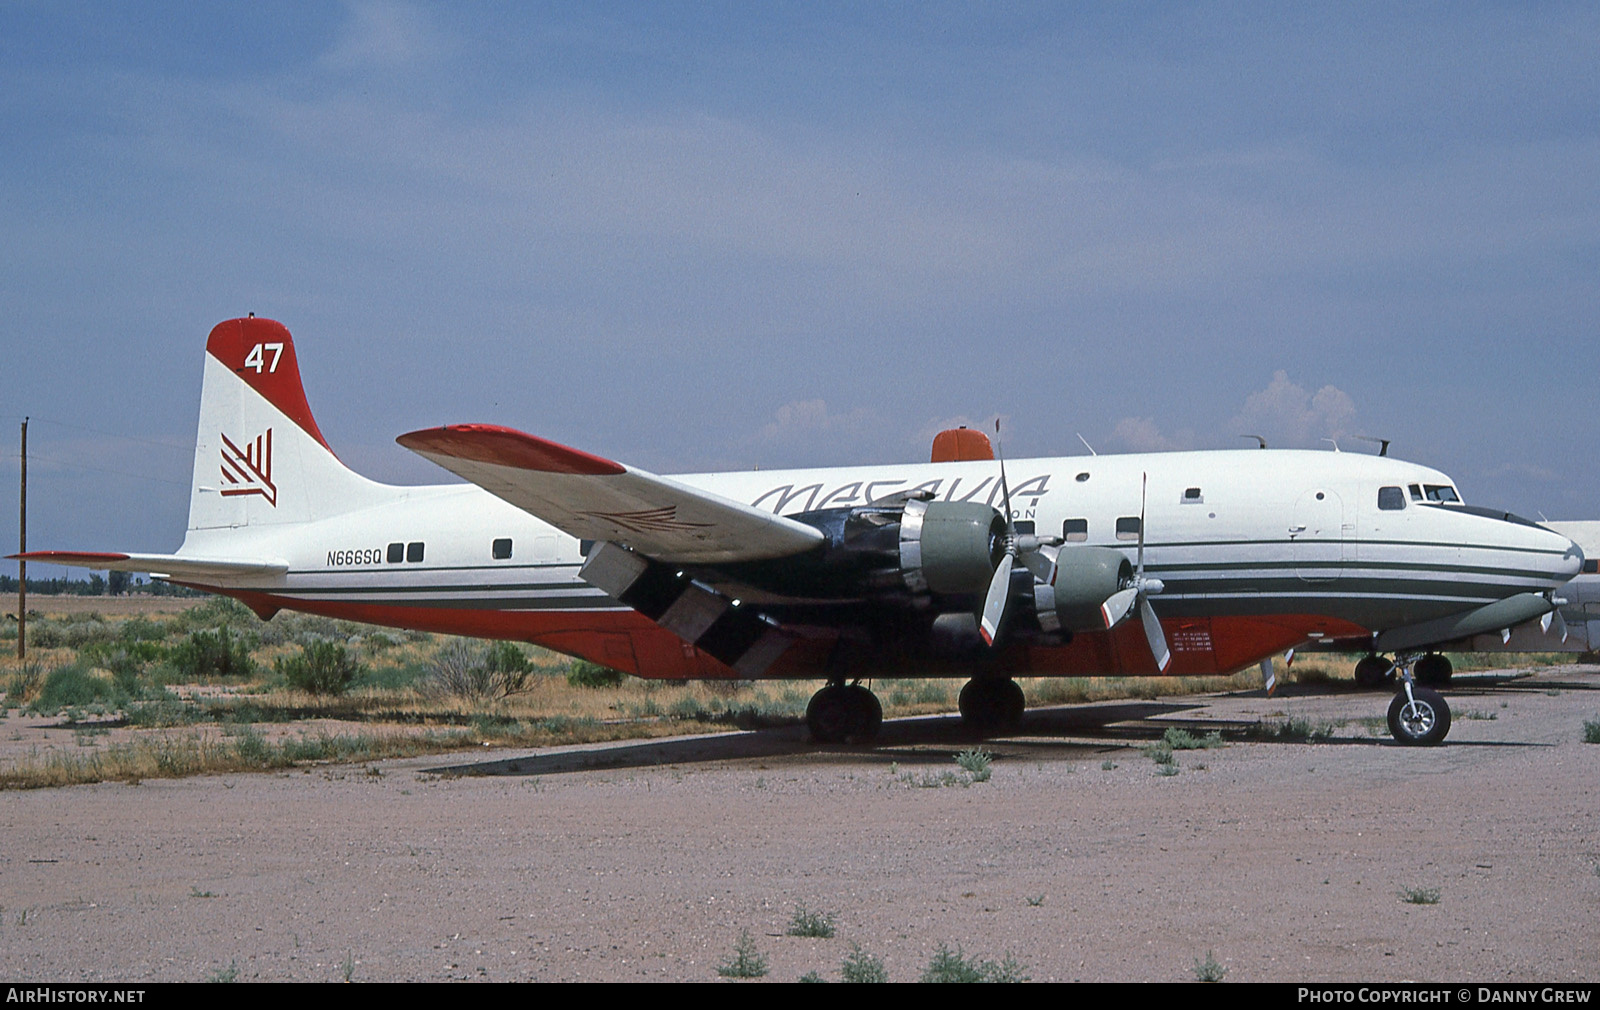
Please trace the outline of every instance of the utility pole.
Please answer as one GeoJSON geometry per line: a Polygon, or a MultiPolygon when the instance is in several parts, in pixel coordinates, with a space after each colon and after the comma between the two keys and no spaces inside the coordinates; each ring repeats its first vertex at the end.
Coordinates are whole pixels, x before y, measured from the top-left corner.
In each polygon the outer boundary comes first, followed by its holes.
{"type": "MultiPolygon", "coordinates": [[[[19,553],[26,553],[27,459],[27,438],[28,418],[24,417],[21,427],[21,467],[19,525],[19,553]]],[[[26,660],[26,560],[18,560],[18,630],[17,647],[19,660],[26,660]]]]}

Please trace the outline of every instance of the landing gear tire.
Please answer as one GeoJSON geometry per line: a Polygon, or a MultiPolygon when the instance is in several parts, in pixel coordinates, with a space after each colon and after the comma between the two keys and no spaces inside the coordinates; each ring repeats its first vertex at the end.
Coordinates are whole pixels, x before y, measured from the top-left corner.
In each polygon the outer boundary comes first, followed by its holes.
{"type": "Polygon", "coordinates": [[[1449,708],[1441,695],[1431,689],[1413,686],[1409,700],[1404,689],[1396,695],[1388,708],[1388,723],[1392,736],[1398,744],[1414,746],[1431,746],[1442,742],[1450,729],[1451,717],[1449,708]]]}
{"type": "Polygon", "coordinates": [[[1378,655],[1369,655],[1358,662],[1354,670],[1354,680],[1358,687],[1370,689],[1384,686],[1392,680],[1395,667],[1390,660],[1378,655]]]}
{"type": "Polygon", "coordinates": [[[1446,656],[1436,653],[1430,653],[1418,659],[1413,667],[1413,675],[1418,682],[1431,687],[1442,687],[1450,682],[1453,672],[1453,666],[1446,656]]]}
{"type": "Polygon", "coordinates": [[[834,684],[823,688],[815,694],[808,705],[806,717],[808,727],[814,741],[820,743],[867,743],[876,737],[882,722],[882,705],[871,691],[859,685],[834,684]]]}
{"type": "Polygon", "coordinates": [[[980,678],[971,680],[962,688],[958,700],[958,708],[967,726],[983,736],[1016,729],[1021,723],[1026,707],[1026,699],[1019,685],[1009,678],[980,678]]]}

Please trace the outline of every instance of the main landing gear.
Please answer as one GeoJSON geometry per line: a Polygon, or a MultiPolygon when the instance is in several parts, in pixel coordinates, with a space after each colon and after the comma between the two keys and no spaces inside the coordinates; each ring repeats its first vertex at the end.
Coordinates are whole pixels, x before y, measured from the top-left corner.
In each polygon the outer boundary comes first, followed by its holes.
{"type": "MultiPolygon", "coordinates": [[[[872,691],[858,683],[848,684],[841,679],[830,683],[815,694],[808,705],[806,719],[813,741],[820,743],[867,744],[876,737],[882,722],[882,707],[872,691]]],[[[980,677],[969,681],[959,693],[958,707],[966,725],[983,736],[1013,730],[1020,725],[1027,704],[1021,687],[1008,677],[980,677]]]]}
{"type": "Polygon", "coordinates": [[[1388,707],[1387,722],[1393,738],[1402,745],[1425,746],[1439,744],[1448,733],[1451,722],[1450,710],[1442,695],[1423,684],[1443,685],[1448,682],[1453,669],[1449,660],[1441,654],[1432,653],[1420,656],[1400,655],[1393,661],[1374,655],[1367,656],[1357,664],[1354,676],[1359,686],[1378,687],[1398,673],[1401,687],[1388,707]]]}
{"type": "Polygon", "coordinates": [[[858,683],[847,685],[841,680],[829,684],[815,694],[808,705],[806,718],[813,740],[820,743],[868,743],[877,735],[882,722],[882,706],[871,691],[858,683]]]}
{"type": "Polygon", "coordinates": [[[972,679],[961,690],[958,700],[958,708],[965,724],[982,736],[1016,729],[1021,722],[1027,704],[1022,689],[1009,677],[985,677],[972,679]]]}

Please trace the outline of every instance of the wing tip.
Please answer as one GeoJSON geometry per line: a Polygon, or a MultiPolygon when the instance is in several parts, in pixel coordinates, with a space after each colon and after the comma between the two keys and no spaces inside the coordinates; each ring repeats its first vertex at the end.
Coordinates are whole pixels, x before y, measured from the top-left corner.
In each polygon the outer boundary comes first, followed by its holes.
{"type": "Polygon", "coordinates": [[[600,476],[626,474],[626,468],[611,460],[507,427],[484,424],[460,424],[413,431],[396,437],[397,443],[419,454],[454,458],[544,472],[600,476]]]}

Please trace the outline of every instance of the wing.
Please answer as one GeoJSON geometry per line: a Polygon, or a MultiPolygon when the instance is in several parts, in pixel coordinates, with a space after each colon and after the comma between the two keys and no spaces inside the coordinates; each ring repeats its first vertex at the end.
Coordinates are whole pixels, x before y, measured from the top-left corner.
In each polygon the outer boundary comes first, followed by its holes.
{"type": "Polygon", "coordinates": [[[456,425],[413,432],[397,437],[397,442],[523,510],[579,539],[615,542],[661,562],[722,563],[770,559],[802,553],[821,543],[825,536],[815,528],[687,485],[512,429],[489,425],[456,425]]]}
{"type": "Polygon", "coordinates": [[[210,559],[174,555],[107,552],[34,551],[7,556],[11,559],[40,562],[102,570],[144,572],[163,577],[200,579],[237,576],[284,574],[288,568],[287,561],[257,561],[234,559],[210,559]]]}

